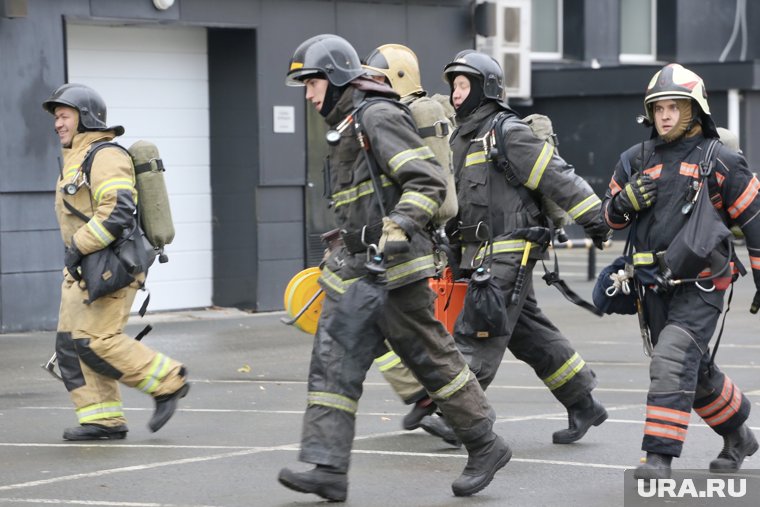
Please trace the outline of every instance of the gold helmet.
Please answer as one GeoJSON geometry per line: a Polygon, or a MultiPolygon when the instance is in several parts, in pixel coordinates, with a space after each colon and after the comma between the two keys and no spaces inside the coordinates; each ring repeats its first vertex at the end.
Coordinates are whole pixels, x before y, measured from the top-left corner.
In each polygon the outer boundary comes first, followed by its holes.
{"type": "Polygon", "coordinates": [[[678,64],[669,64],[656,73],[650,81],[646,91],[644,102],[647,118],[654,123],[654,117],[652,113],[652,103],[660,100],[673,99],[691,99],[695,101],[704,115],[710,116],[710,111],[707,99],[707,93],[703,81],[698,75],[678,64]]]}
{"type": "Polygon", "coordinates": [[[414,52],[407,47],[399,44],[386,44],[375,49],[365,60],[363,67],[372,75],[383,76],[388,79],[390,86],[402,97],[417,93],[423,92],[420,75],[418,60],[414,52]]]}

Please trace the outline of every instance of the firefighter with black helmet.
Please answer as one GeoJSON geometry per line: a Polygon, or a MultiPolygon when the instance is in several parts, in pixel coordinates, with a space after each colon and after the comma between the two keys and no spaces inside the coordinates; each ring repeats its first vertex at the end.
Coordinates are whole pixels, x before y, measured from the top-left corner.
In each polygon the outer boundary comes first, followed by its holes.
{"type": "MultiPolygon", "coordinates": [[[[522,230],[546,225],[546,217],[534,199],[539,194],[554,201],[581,225],[599,248],[608,237],[609,229],[599,215],[601,202],[589,185],[555,152],[553,144],[538,139],[528,126],[506,105],[502,69],[491,56],[477,51],[464,50],[444,67],[443,79],[449,84],[458,127],[451,139],[459,205],[458,220],[450,225],[452,243],[458,242],[461,253],[460,268],[469,273],[490,260],[490,274],[505,296],[507,321],[506,333],[485,338],[464,335],[455,329],[455,339],[484,389],[491,385],[506,349],[531,366],[541,380],[568,412],[569,427],[553,433],[553,443],[568,444],[581,439],[592,425],[599,425],[607,419],[606,409],[591,394],[597,383],[595,374],[569,342],[538,307],[533,288],[531,272],[537,260],[543,255],[538,245],[517,234],[522,230]],[[515,288],[521,263],[525,271],[525,285],[519,292],[515,288]],[[497,157],[506,157],[507,170],[495,162],[497,157]],[[505,154],[499,146],[506,146],[505,154]]],[[[453,438],[445,418],[429,416],[420,423],[424,429],[450,442],[453,438]]]]}
{"type": "Polygon", "coordinates": [[[511,457],[511,449],[492,429],[495,415],[479,385],[444,327],[435,318],[432,306],[434,296],[427,279],[435,273],[430,235],[425,227],[440,205],[445,191],[444,177],[430,150],[416,132],[408,112],[395,100],[397,96],[390,87],[367,78],[356,51],[344,38],[325,33],[304,41],[294,52],[287,76],[287,84],[305,87],[305,96],[332,129],[328,166],[331,202],[344,245],[331,253],[322,270],[319,282],[326,294],[315,337],[308,382],[308,400],[304,419],[299,460],[316,465],[305,473],[282,468],[278,478],[283,485],[296,491],[313,493],[332,501],[343,501],[347,496],[347,475],[355,426],[355,417],[365,375],[386,339],[406,365],[411,369],[447,417],[468,450],[469,458],[462,475],[451,484],[455,496],[469,496],[483,489],[511,457]],[[387,297],[378,319],[364,322],[364,334],[343,334],[351,322],[340,320],[342,305],[352,303],[342,296],[367,277],[384,277],[387,297]],[[387,214],[382,216],[377,201],[383,203],[387,214]]]}
{"type": "MultiPolygon", "coordinates": [[[[137,274],[135,281],[128,286],[91,301],[81,275],[81,265],[86,257],[109,247],[137,225],[135,175],[131,158],[122,150],[112,147],[103,148],[94,156],[88,175],[81,170],[82,162],[95,144],[112,140],[125,132],[123,126],[108,126],[106,103],[95,90],[85,85],[72,83],[60,86],[43,104],[43,108],[56,118],[54,124],[63,150],[63,162],[56,188],[55,209],[65,247],[61,303],[56,338],[56,354],[61,376],[75,406],[79,425],[65,430],[62,438],[69,440],[124,439],[128,430],[119,389],[119,382],[150,395],[155,399],[155,411],[148,424],[150,431],[158,431],[174,414],[179,398],[184,397],[189,387],[183,365],[127,336],[124,331],[135,296],[145,279],[146,273],[137,274]]],[[[104,272],[101,277],[111,277],[111,272],[104,272]]]]}
{"type": "MultiPolygon", "coordinates": [[[[711,361],[709,345],[723,307],[725,290],[732,280],[731,255],[714,265],[710,263],[694,266],[699,279],[675,285],[669,282],[668,251],[678,234],[688,223],[693,204],[700,192],[708,192],[709,200],[705,208],[710,213],[710,201],[720,217],[715,222],[740,227],[746,238],[755,284],[760,289],[760,201],[757,197],[760,183],[748,169],[746,159],[738,151],[710,142],[719,137],[710,113],[704,82],[697,74],[678,64],[667,64],[653,76],[647,87],[644,100],[645,124],[652,127],[651,138],[623,152],[615,169],[603,202],[603,215],[609,226],[617,230],[631,226],[635,270],[644,273],[650,268],[657,272],[656,283],[642,284],[642,315],[652,342],[650,377],[642,448],[646,453],[646,462],[637,468],[634,475],[638,478],[670,478],[672,457],[679,457],[686,437],[692,408],[724,441],[723,449],[709,465],[711,472],[733,472],[740,468],[745,457],[757,452],[758,442],[746,423],[751,404],[735,383],[711,361]],[[712,148],[713,160],[703,160],[712,148]]],[[[714,232],[706,229],[702,234],[709,235],[714,232]]]]}

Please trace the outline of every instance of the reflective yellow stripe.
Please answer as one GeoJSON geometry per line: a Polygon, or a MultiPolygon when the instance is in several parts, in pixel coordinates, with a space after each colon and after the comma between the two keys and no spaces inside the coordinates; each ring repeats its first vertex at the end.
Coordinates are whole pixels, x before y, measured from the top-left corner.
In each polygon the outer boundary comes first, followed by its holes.
{"type": "Polygon", "coordinates": [[[487,161],[485,151],[477,151],[479,152],[474,152],[467,155],[465,162],[465,168],[473,165],[482,164],[487,161]]]}
{"type": "Polygon", "coordinates": [[[463,387],[464,387],[471,377],[471,373],[469,366],[465,365],[464,369],[449,383],[440,389],[432,393],[431,396],[434,400],[447,400],[463,387]]]}
{"type": "MultiPolygon", "coordinates": [[[[355,201],[361,197],[374,193],[374,187],[371,180],[368,180],[358,185],[336,193],[332,197],[335,208],[348,204],[355,201]]],[[[381,174],[381,187],[387,187],[393,185],[393,182],[384,175],[381,174]]]]}
{"type": "Polygon", "coordinates": [[[593,194],[588,197],[572,208],[567,212],[571,217],[576,220],[581,216],[596,206],[601,205],[601,201],[596,194],[593,194]]]}
{"type": "Polygon", "coordinates": [[[96,202],[100,202],[106,192],[115,192],[119,190],[127,190],[134,191],[134,183],[132,179],[114,178],[105,181],[93,192],[93,197],[96,202]]]}
{"type": "MultiPolygon", "coordinates": [[[[497,241],[493,243],[493,254],[513,252],[524,252],[526,244],[525,240],[504,240],[502,241],[497,241]]],[[[487,245],[479,249],[477,254],[474,260],[480,260],[485,254],[490,252],[490,249],[487,245]]],[[[536,244],[532,244],[531,249],[540,247],[536,244]]]]}
{"type": "Polygon", "coordinates": [[[585,365],[585,361],[576,353],[550,376],[544,380],[545,385],[551,390],[556,390],[574,377],[576,373],[582,369],[585,365]]]}
{"type": "Polygon", "coordinates": [[[81,166],[81,164],[77,164],[67,168],[63,176],[63,179],[68,179],[73,178],[73,177],[78,171],[81,166]]]}
{"type": "Polygon", "coordinates": [[[420,209],[428,215],[431,216],[436,212],[439,206],[434,200],[420,193],[411,191],[405,191],[402,195],[399,201],[399,204],[408,203],[420,209]]]}
{"type": "Polygon", "coordinates": [[[375,359],[374,361],[377,365],[379,370],[382,372],[388,371],[395,366],[401,363],[401,360],[395,352],[391,350],[385,354],[375,359]]]}
{"type": "Polygon", "coordinates": [[[168,372],[170,363],[169,358],[158,352],[152,363],[148,374],[136,387],[140,390],[148,394],[153,393],[158,387],[161,380],[165,377],[168,372]]]}
{"type": "Polygon", "coordinates": [[[427,159],[434,158],[435,156],[431,149],[427,146],[423,146],[418,148],[405,150],[393,156],[388,162],[392,174],[399,170],[404,164],[412,160],[418,159],[422,160],[427,159]]]}
{"type": "Polygon", "coordinates": [[[430,268],[435,268],[433,254],[421,257],[420,257],[404,263],[387,268],[386,275],[386,279],[390,282],[409,276],[414,273],[430,268]]]}
{"type": "Polygon", "coordinates": [[[115,237],[111,234],[103,227],[101,223],[94,219],[91,219],[87,224],[86,223],[87,227],[92,233],[101,243],[104,247],[107,246],[115,240],[115,237]]]}
{"type": "Polygon", "coordinates": [[[344,294],[348,287],[359,279],[358,277],[352,279],[344,280],[326,267],[323,267],[320,279],[324,283],[329,287],[339,294],[344,294]]]}
{"type": "Polygon", "coordinates": [[[632,185],[627,185],[625,188],[626,195],[627,195],[629,200],[633,206],[635,211],[639,211],[640,209],[640,205],[635,196],[632,185]]]}
{"type": "Polygon", "coordinates": [[[355,401],[345,396],[334,393],[324,392],[309,392],[307,396],[307,401],[308,405],[319,405],[342,410],[351,414],[356,414],[358,407],[357,401],[355,401]]]}
{"type": "Polygon", "coordinates": [[[535,190],[538,186],[545,170],[553,155],[554,150],[554,146],[547,142],[545,142],[542,150],[534,164],[527,182],[526,182],[525,186],[531,189],[535,190]]]}
{"type": "Polygon", "coordinates": [[[640,253],[635,253],[633,256],[633,262],[634,266],[651,265],[655,263],[655,255],[651,252],[642,252],[640,253]]]}
{"type": "Polygon", "coordinates": [[[89,405],[76,410],[77,416],[80,424],[82,424],[94,421],[119,417],[124,417],[122,402],[108,402],[89,405]]]}

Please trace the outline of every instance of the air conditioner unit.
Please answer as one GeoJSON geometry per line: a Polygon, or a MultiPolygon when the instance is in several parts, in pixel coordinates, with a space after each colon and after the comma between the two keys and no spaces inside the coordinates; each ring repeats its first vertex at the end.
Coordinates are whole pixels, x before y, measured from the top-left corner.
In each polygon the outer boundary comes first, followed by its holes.
{"type": "Polygon", "coordinates": [[[508,98],[512,97],[524,99],[530,98],[531,86],[531,63],[530,56],[532,1],[528,0],[491,0],[486,2],[478,2],[476,8],[480,15],[479,23],[484,25],[483,12],[494,17],[493,22],[484,24],[491,27],[493,34],[488,36],[476,35],[476,50],[487,53],[499,62],[505,74],[505,87],[508,98]]]}

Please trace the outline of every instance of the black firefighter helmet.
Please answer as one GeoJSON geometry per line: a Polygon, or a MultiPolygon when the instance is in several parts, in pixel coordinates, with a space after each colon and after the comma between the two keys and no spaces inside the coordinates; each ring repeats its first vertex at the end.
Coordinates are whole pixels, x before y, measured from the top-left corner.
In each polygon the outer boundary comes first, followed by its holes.
{"type": "Polygon", "coordinates": [[[51,114],[55,115],[55,108],[60,105],[66,106],[76,109],[79,114],[79,120],[78,131],[107,131],[114,130],[117,136],[124,134],[124,129],[121,125],[107,127],[107,109],[104,99],[93,89],[83,84],[71,83],[62,85],[54,91],[50,98],[43,102],[42,107],[51,114]]]}
{"type": "Polygon", "coordinates": [[[443,75],[444,81],[451,86],[456,75],[463,74],[475,76],[482,82],[484,97],[494,100],[501,103],[505,103],[506,98],[503,84],[504,78],[503,70],[495,59],[484,53],[471,50],[466,50],[457,54],[453,61],[447,64],[444,68],[443,75]]]}
{"type": "Polygon", "coordinates": [[[352,45],[340,36],[329,34],[320,34],[301,43],[295,51],[290,61],[286,82],[287,86],[302,86],[305,79],[312,77],[320,77],[325,78],[334,86],[341,87],[358,77],[366,73],[361,64],[360,58],[352,45]]]}

